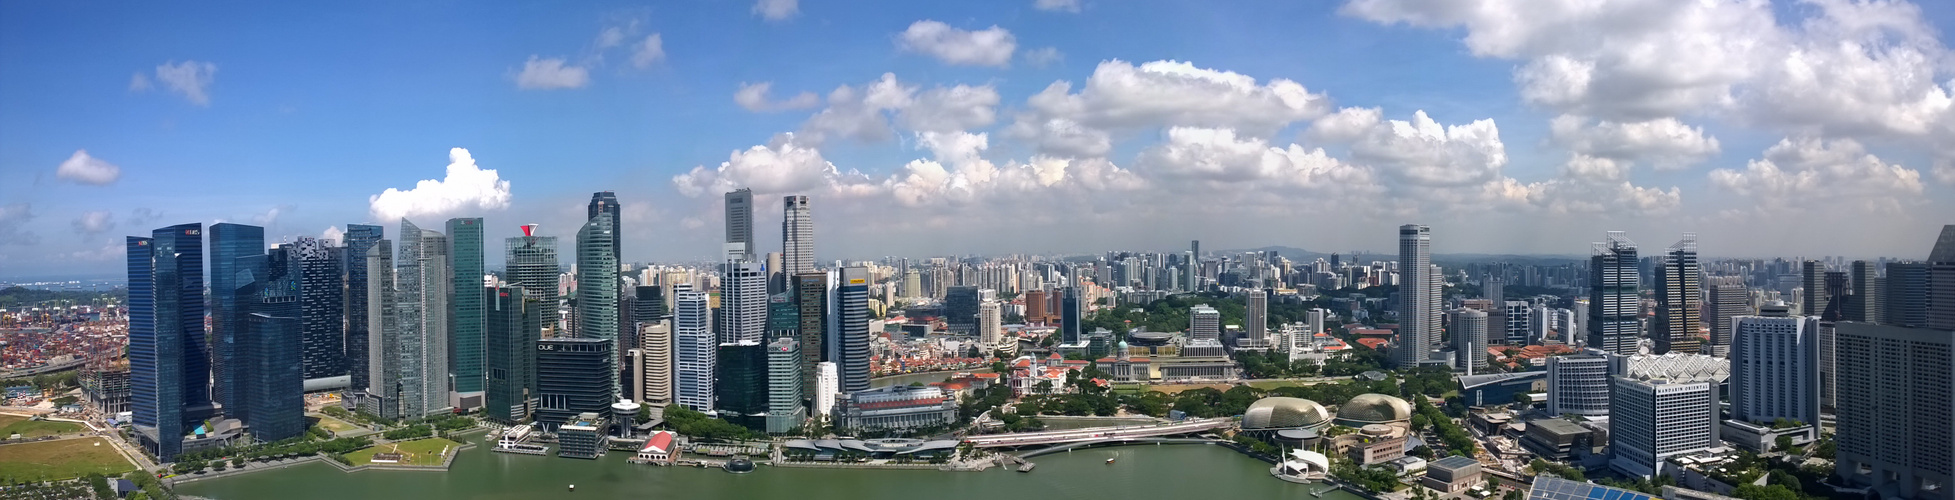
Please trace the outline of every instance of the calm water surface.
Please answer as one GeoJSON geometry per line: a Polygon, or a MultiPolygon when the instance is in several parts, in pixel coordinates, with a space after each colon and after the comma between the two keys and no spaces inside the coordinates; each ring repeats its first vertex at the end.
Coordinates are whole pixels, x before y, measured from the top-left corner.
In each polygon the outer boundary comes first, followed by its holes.
{"type": "Polygon", "coordinates": [[[1355,496],[1340,491],[1313,498],[1309,493],[1325,486],[1288,484],[1268,476],[1268,465],[1215,445],[1167,445],[1102,448],[1037,457],[1035,472],[1019,473],[997,468],[983,472],[961,472],[778,468],[764,466],[752,474],[737,475],[710,469],[639,466],[625,462],[628,454],[617,452],[595,461],[494,453],[481,446],[461,453],[450,472],[366,471],[348,474],[321,462],[286,469],[184,484],[177,491],[222,500],[264,499],[325,500],[410,498],[420,500],[448,499],[631,498],[858,500],[977,499],[1157,499],[1281,498],[1331,500],[1357,500],[1355,496]],[[578,485],[575,493],[565,491],[568,484],[578,485]],[[1103,463],[1108,458],[1118,458],[1113,465],[1103,463]]]}

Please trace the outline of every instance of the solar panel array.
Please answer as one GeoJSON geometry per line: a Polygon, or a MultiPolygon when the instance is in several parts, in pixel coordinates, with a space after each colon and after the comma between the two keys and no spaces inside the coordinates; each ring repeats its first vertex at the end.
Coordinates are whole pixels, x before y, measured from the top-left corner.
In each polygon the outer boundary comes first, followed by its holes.
{"type": "Polygon", "coordinates": [[[1643,493],[1598,485],[1545,476],[1536,477],[1526,500],[1662,500],[1643,493]]]}

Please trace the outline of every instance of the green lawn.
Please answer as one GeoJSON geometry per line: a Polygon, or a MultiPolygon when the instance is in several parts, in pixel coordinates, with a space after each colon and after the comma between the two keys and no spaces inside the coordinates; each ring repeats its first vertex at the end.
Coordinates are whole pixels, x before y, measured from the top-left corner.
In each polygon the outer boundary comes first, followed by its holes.
{"type": "Polygon", "coordinates": [[[0,478],[35,481],[56,480],[78,477],[91,472],[99,472],[111,478],[135,469],[111,444],[100,438],[48,441],[0,446],[0,478]]]}
{"type": "Polygon", "coordinates": [[[367,430],[366,429],[329,416],[316,415],[312,417],[319,419],[316,425],[332,433],[336,436],[343,436],[349,433],[355,433],[367,430]]]}
{"type": "Polygon", "coordinates": [[[355,466],[369,465],[375,453],[398,452],[405,455],[399,465],[439,466],[445,461],[441,454],[445,448],[451,455],[460,444],[443,438],[428,438],[418,440],[385,444],[354,451],[347,454],[346,458],[355,466]]]}
{"type": "Polygon", "coordinates": [[[9,437],[15,433],[20,433],[22,437],[29,438],[79,432],[87,430],[80,424],[70,422],[48,421],[34,421],[23,417],[8,415],[0,415],[0,440],[9,437]]]}

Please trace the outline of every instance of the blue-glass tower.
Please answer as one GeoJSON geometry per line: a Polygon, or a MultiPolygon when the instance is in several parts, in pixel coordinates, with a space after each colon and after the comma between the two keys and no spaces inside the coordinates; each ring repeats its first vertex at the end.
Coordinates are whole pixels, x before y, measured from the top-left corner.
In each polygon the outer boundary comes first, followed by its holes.
{"type": "Polygon", "coordinates": [[[204,332],[204,303],[203,225],[194,223],[156,229],[150,238],[131,237],[127,241],[128,274],[131,283],[130,312],[131,403],[135,430],[146,448],[162,460],[170,460],[180,453],[187,423],[202,421],[212,413],[209,385],[210,362],[204,332]]]}
{"type": "Polygon", "coordinates": [[[483,220],[479,218],[455,218],[447,221],[446,226],[449,238],[449,276],[452,298],[449,302],[449,373],[452,378],[452,391],[456,393],[455,400],[461,408],[468,409],[482,406],[484,389],[484,350],[485,312],[484,275],[483,220]]]}
{"type": "Polygon", "coordinates": [[[241,277],[240,273],[249,271],[239,267],[243,258],[265,254],[266,245],[263,227],[226,223],[219,223],[209,226],[210,254],[210,346],[212,353],[212,399],[228,409],[238,403],[236,374],[237,342],[245,327],[245,318],[249,313],[249,298],[240,299],[237,295],[238,290],[252,279],[248,274],[241,277]]]}
{"type": "Polygon", "coordinates": [[[375,225],[349,224],[343,236],[342,267],[345,274],[345,319],[344,362],[348,367],[351,390],[362,390],[370,386],[368,353],[369,325],[368,267],[366,263],[367,252],[384,238],[384,227],[375,225]]]}

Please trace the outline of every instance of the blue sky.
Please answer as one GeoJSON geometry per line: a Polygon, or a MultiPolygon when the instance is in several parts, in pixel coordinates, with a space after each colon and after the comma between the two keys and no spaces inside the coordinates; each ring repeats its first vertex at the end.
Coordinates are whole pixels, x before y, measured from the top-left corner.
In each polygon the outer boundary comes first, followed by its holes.
{"type": "MultiPolygon", "coordinates": [[[[533,221],[560,237],[574,234],[590,192],[613,189],[624,203],[627,260],[702,260],[717,250],[719,191],[753,185],[766,210],[789,192],[813,196],[821,259],[944,254],[1169,249],[1198,237],[1214,248],[1286,245],[1327,251],[1389,248],[1395,224],[1432,224],[1438,252],[1581,253],[1609,228],[1657,248],[1692,230],[1710,255],[1919,256],[1955,208],[1955,111],[1950,111],[1950,57],[1941,37],[1952,19],[1945,5],[1614,0],[1568,4],[1494,0],[1359,0],[1347,2],[847,2],[774,0],[664,3],[356,3],[335,8],[249,3],[196,5],[7,2],[0,5],[0,276],[117,273],[121,237],[180,222],[256,222],[278,237],[318,236],[343,223],[381,222],[393,233],[402,214],[429,228],[452,216],[486,216],[496,240],[533,221]],[[443,179],[460,157],[494,173],[443,179]],[[373,200],[427,179],[447,186],[373,200]]],[[[761,214],[763,250],[778,247],[778,214],[761,214]]]]}

